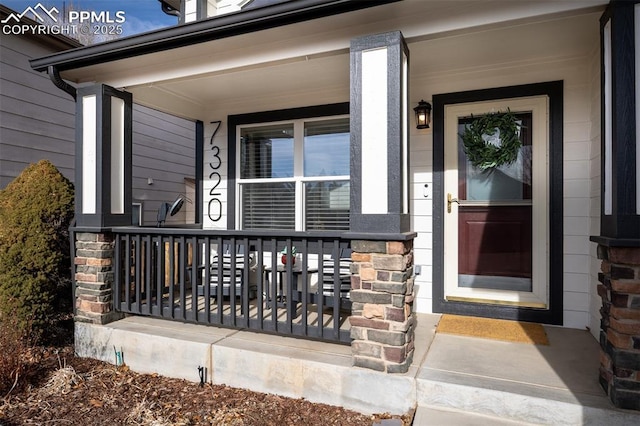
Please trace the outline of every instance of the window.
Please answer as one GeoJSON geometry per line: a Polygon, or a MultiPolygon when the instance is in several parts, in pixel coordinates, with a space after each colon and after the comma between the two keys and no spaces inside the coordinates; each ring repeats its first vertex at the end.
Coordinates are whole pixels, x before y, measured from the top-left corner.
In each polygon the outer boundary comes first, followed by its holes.
{"type": "Polygon", "coordinates": [[[348,117],[329,118],[288,121],[275,124],[259,124],[241,127],[239,131],[239,173],[238,182],[239,218],[242,229],[325,230],[349,230],[350,186],[350,138],[348,117]]]}

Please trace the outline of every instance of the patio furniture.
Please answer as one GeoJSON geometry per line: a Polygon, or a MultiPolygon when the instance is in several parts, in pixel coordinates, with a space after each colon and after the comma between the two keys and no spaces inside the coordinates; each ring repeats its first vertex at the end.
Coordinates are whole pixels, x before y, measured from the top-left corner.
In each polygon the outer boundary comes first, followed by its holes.
{"type": "Polygon", "coordinates": [[[331,307],[333,306],[336,278],[339,283],[339,288],[341,308],[347,309],[351,309],[350,293],[351,287],[351,274],[350,270],[351,262],[351,249],[341,249],[338,258],[333,254],[330,259],[323,259],[322,278],[323,305],[331,307]],[[338,269],[336,276],[336,265],[338,269]]]}
{"type": "MultiPolygon", "coordinates": [[[[238,246],[237,252],[233,259],[228,247],[225,247],[222,255],[215,254],[210,263],[209,298],[216,298],[218,295],[218,286],[222,283],[222,297],[231,297],[232,293],[232,286],[234,287],[233,292],[236,298],[241,297],[245,281],[245,276],[244,269],[248,265],[250,272],[256,271],[256,263],[254,258],[251,254],[245,255],[243,246],[238,246]],[[248,256],[248,263],[246,260],[248,256]]],[[[256,287],[249,282],[249,298],[255,297],[256,287]]],[[[204,285],[198,285],[198,296],[204,296],[204,285]]]]}
{"type": "MultiPolygon", "coordinates": [[[[350,269],[351,261],[350,257],[351,253],[351,249],[341,249],[337,257],[334,252],[329,259],[323,259],[321,274],[317,284],[310,288],[307,294],[307,302],[313,304],[321,304],[325,307],[332,308],[334,305],[335,283],[339,281],[339,309],[350,310],[352,305],[350,300],[351,280],[351,274],[350,269]],[[320,286],[322,286],[322,295],[319,294],[320,290],[320,286]],[[336,265],[338,269],[336,274],[336,265]]],[[[303,298],[303,291],[293,291],[293,302],[302,302],[303,298]]],[[[313,271],[320,273],[320,268],[313,271]]]]}
{"type": "MultiPolygon", "coordinates": [[[[275,272],[276,292],[272,297],[271,292],[271,281],[274,270],[270,267],[266,267],[264,270],[265,276],[265,291],[268,308],[279,307],[288,307],[295,311],[295,305],[286,303],[287,289],[285,285],[285,277],[287,273],[287,265],[278,265],[275,272]]],[[[302,278],[303,271],[300,265],[291,266],[292,282],[294,283],[293,288],[293,302],[299,301],[295,294],[302,294],[299,290],[300,286],[299,280],[302,278]]],[[[310,276],[318,272],[317,268],[307,268],[308,276],[310,276]]]]}

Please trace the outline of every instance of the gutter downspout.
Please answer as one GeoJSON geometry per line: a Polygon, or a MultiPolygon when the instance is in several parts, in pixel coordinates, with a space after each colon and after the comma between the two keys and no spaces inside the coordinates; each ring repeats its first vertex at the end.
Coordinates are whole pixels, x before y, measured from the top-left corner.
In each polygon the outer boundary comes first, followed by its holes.
{"type": "Polygon", "coordinates": [[[173,7],[165,2],[161,0],[160,0],[161,4],[162,11],[166,14],[180,18],[180,10],[178,10],[173,7]]]}
{"type": "Polygon", "coordinates": [[[76,92],[77,92],[76,88],[68,83],[62,79],[57,68],[51,64],[47,69],[47,72],[51,80],[55,86],[64,91],[74,98],[74,102],[77,97],[76,92]]]}
{"type": "MultiPolygon", "coordinates": [[[[74,215],[69,225],[70,249],[70,257],[71,267],[70,271],[71,277],[71,283],[73,302],[73,312],[74,318],[77,314],[76,300],[75,298],[76,290],[75,267],[74,261],[76,253],[75,240],[75,230],[76,220],[74,215]]],[[[77,102],[77,89],[62,79],[57,68],[51,64],[47,69],[47,72],[51,80],[55,86],[67,93],[77,102]]]]}

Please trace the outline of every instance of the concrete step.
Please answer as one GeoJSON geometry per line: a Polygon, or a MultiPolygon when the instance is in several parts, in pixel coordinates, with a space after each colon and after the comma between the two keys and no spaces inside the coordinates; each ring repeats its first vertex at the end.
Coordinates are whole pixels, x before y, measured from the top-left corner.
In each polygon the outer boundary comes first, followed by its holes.
{"type": "Polygon", "coordinates": [[[519,421],[515,421],[503,419],[495,417],[472,413],[464,412],[457,410],[451,410],[437,409],[429,407],[417,407],[412,425],[415,426],[444,426],[448,425],[457,426],[484,426],[488,425],[495,426],[524,426],[530,424],[519,421]]]}
{"type": "Polygon", "coordinates": [[[421,407],[490,416],[496,418],[533,424],[572,425],[640,425],[640,412],[616,409],[600,387],[598,381],[598,345],[591,335],[585,331],[545,327],[550,345],[537,345],[499,341],[436,333],[425,360],[416,378],[417,405],[421,407]]]}
{"type": "MultiPolygon", "coordinates": [[[[631,411],[615,409],[605,396],[598,396],[587,394],[573,393],[564,389],[557,389],[523,383],[513,382],[491,378],[466,375],[455,373],[431,370],[417,381],[417,398],[420,409],[450,410],[468,415],[481,415],[508,421],[523,422],[529,424],[568,425],[604,425],[637,426],[640,422],[640,414],[631,411]]],[[[415,425],[430,424],[414,422],[415,425]]],[[[439,424],[461,424],[456,422],[439,424]]],[[[471,425],[488,423],[471,423],[471,425]]]]}

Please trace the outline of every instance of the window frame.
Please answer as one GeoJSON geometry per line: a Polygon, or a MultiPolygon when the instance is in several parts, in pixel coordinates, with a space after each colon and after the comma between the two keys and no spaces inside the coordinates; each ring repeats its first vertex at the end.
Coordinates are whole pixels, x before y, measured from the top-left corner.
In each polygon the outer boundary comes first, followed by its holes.
{"type": "MultiPolygon", "coordinates": [[[[300,121],[301,138],[300,145],[296,142],[296,129],[294,126],[294,177],[280,179],[289,182],[296,178],[295,228],[291,232],[304,231],[304,217],[303,204],[304,190],[303,181],[342,180],[334,176],[314,176],[304,177],[303,149],[304,131],[304,122],[325,120],[335,118],[346,118],[351,121],[348,102],[340,103],[271,111],[229,116],[228,147],[228,162],[227,215],[228,229],[242,229],[240,183],[249,183],[254,179],[240,179],[240,135],[241,129],[266,125],[274,125],[300,121]]],[[[260,182],[275,182],[279,179],[259,179],[260,182]]],[[[350,174],[346,179],[351,180],[350,174]]]]}
{"type": "Polygon", "coordinates": [[[236,151],[241,153],[241,138],[242,130],[266,126],[280,126],[286,127],[292,124],[293,130],[293,176],[278,178],[241,178],[241,154],[236,157],[236,219],[239,229],[243,229],[242,188],[242,184],[279,183],[291,182],[295,187],[294,210],[294,231],[307,231],[306,210],[306,189],[305,185],[309,182],[350,181],[350,175],[309,176],[305,176],[304,163],[305,124],[315,122],[336,119],[350,119],[349,115],[344,115],[305,118],[264,123],[255,123],[238,126],[236,130],[236,151]]]}
{"type": "Polygon", "coordinates": [[[141,227],[143,226],[143,204],[141,201],[137,201],[132,203],[132,226],[136,226],[141,227]],[[136,207],[138,210],[137,215],[138,223],[136,224],[134,220],[136,217],[136,207]]]}

